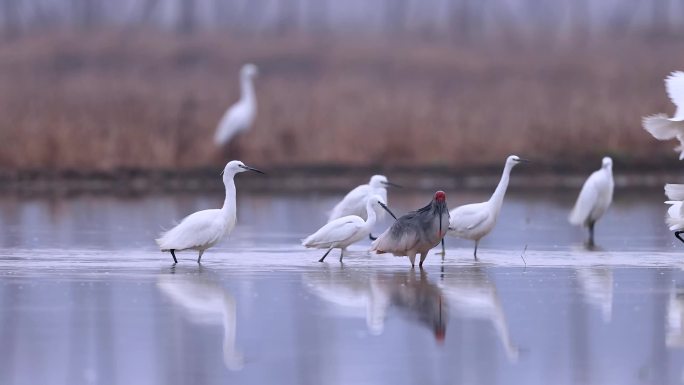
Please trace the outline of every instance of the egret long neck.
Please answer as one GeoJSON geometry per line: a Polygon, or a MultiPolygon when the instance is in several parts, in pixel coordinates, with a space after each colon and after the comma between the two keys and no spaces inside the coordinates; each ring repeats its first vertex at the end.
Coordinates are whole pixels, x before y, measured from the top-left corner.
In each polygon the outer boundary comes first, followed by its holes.
{"type": "Polygon", "coordinates": [[[501,178],[496,188],[489,201],[493,206],[495,212],[499,212],[503,203],[503,201],[509,182],[510,173],[513,166],[507,163],[504,168],[501,178]]]}
{"type": "Polygon", "coordinates": [[[236,215],[236,189],[234,181],[234,174],[232,175],[224,175],[223,181],[226,190],[226,194],[222,210],[225,215],[236,215]]]}
{"type": "Polygon", "coordinates": [[[247,76],[242,76],[240,81],[241,89],[241,97],[240,95],[241,100],[253,104],[256,102],[255,97],[255,93],[253,84],[251,78],[247,76]]]}
{"type": "Polygon", "coordinates": [[[369,200],[367,203],[366,208],[367,214],[367,218],[365,226],[367,228],[371,228],[375,225],[377,218],[376,213],[373,207],[373,203],[369,200]]]}

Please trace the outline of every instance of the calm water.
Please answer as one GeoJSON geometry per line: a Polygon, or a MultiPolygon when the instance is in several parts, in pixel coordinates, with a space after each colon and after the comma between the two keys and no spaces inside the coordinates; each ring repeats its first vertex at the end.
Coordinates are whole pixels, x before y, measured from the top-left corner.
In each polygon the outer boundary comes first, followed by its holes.
{"type": "MultiPolygon", "coordinates": [[[[448,238],[446,259],[430,254],[424,270],[411,270],[406,258],[367,255],[368,241],[354,247],[341,266],[335,250],[325,263],[315,262],[323,253],[300,248],[297,241],[320,226],[337,195],[280,196],[243,194],[239,198],[239,224],[231,238],[205,254],[201,267],[194,262],[195,252],[179,253],[180,264],[172,268],[170,256],[156,251],[152,240],[161,228],[193,211],[220,205],[221,196],[154,196],[138,198],[84,197],[54,200],[0,197],[0,384],[381,384],[684,384],[684,245],[677,244],[663,223],[664,208],[661,190],[616,195],[617,203],[597,228],[598,250],[588,251],[582,247],[583,231],[567,226],[566,217],[574,196],[555,192],[536,194],[508,194],[497,229],[481,243],[479,262],[471,258],[471,243],[448,238]]],[[[425,204],[432,194],[390,195],[390,204],[398,214],[425,204]]],[[[481,193],[470,193],[449,197],[450,206],[487,198],[481,193]]]]}

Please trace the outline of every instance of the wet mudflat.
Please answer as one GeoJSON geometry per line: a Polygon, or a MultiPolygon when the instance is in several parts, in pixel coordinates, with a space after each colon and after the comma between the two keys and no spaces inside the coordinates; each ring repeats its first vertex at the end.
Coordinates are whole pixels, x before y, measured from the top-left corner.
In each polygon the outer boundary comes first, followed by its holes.
{"type": "MultiPolygon", "coordinates": [[[[471,259],[471,243],[447,238],[447,257],[430,254],[424,270],[411,270],[406,259],[367,254],[368,241],[354,246],[341,265],[334,250],[324,264],[316,262],[322,252],[300,248],[297,241],[320,226],[337,196],[239,195],[238,226],[231,238],[206,253],[200,267],[193,252],[179,253],[180,264],[172,266],[170,256],[157,252],[152,241],[158,231],[189,212],[221,204],[221,196],[80,197],[55,200],[0,197],[0,384],[180,384],[269,383],[292,384],[348,383],[439,384],[678,384],[684,381],[684,245],[677,244],[663,223],[664,207],[660,190],[616,195],[616,204],[597,228],[598,250],[587,251],[582,245],[583,231],[567,226],[566,217],[573,195],[517,193],[508,195],[497,229],[481,243],[480,260],[471,259]]],[[[399,214],[427,203],[431,194],[391,195],[390,204],[399,214]]],[[[452,197],[450,206],[487,198],[475,192],[452,197]]],[[[386,228],[387,219],[375,233],[386,228]]]]}

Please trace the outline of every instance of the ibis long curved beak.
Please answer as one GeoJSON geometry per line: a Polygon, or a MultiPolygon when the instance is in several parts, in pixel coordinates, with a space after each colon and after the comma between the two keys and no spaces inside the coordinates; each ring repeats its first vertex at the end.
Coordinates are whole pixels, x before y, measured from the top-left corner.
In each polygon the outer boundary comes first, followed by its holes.
{"type": "Polygon", "coordinates": [[[384,203],[380,202],[377,203],[385,210],[396,220],[397,218],[389,208],[384,203]]]}
{"type": "Polygon", "coordinates": [[[247,170],[259,173],[265,175],[266,173],[255,168],[250,167],[245,165],[241,165],[238,167],[240,167],[247,170]]]}

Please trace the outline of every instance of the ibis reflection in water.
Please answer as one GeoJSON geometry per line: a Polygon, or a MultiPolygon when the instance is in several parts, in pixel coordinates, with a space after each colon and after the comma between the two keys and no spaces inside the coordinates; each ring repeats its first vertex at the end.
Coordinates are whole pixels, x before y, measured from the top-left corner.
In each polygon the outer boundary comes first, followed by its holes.
{"type": "Polygon", "coordinates": [[[199,272],[190,274],[184,273],[174,273],[161,275],[158,279],[157,286],[162,294],[166,296],[175,305],[182,309],[187,319],[194,323],[212,325],[221,324],[224,330],[222,347],[225,366],[230,370],[240,370],[243,366],[243,356],[236,348],[236,303],[234,297],[216,281],[211,273],[201,266],[199,272]]]}
{"type": "Polygon", "coordinates": [[[374,335],[381,335],[385,328],[385,322],[392,309],[397,310],[397,314],[429,328],[438,342],[444,340],[448,318],[448,310],[441,291],[437,285],[429,280],[428,276],[423,270],[419,273],[414,271],[402,272],[383,272],[369,273],[365,271],[342,267],[326,268],[318,272],[303,274],[303,282],[307,288],[319,298],[332,305],[332,309],[346,316],[364,318],[369,332],[374,335]]]}

